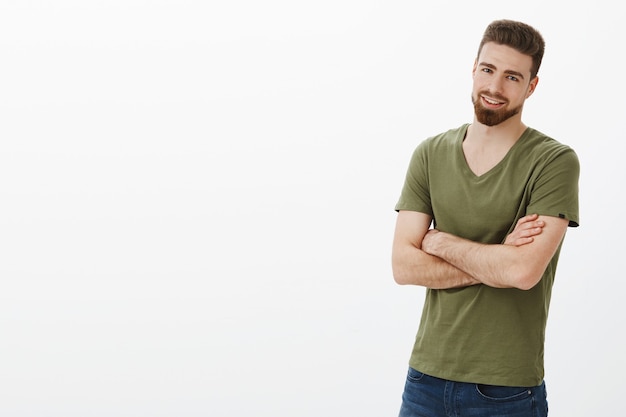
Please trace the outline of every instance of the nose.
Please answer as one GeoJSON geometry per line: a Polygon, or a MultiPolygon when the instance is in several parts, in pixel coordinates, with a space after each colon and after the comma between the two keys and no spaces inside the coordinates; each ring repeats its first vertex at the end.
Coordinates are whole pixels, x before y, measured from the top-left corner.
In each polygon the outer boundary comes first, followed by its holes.
{"type": "Polygon", "coordinates": [[[499,77],[493,77],[490,81],[488,88],[489,87],[489,92],[496,94],[500,94],[502,93],[503,85],[503,80],[499,77]]]}

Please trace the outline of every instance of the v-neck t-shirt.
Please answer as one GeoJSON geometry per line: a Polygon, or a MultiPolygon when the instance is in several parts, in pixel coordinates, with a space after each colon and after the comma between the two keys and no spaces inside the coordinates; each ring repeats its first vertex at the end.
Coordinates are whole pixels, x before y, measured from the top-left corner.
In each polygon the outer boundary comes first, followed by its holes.
{"type": "MultiPolygon", "coordinates": [[[[418,211],[432,216],[434,228],[463,238],[487,244],[501,244],[514,229],[518,219],[528,214],[535,214],[565,218],[572,227],[578,226],[578,193],[579,161],[573,149],[531,128],[527,128],[499,163],[481,175],[476,175],[467,164],[462,147],[469,124],[427,139],[418,145],[412,156],[396,210],[418,211]]],[[[482,284],[447,290],[427,289],[421,320],[410,362],[410,367],[433,376],[463,382],[513,386],[532,386],[540,384],[544,376],[544,353],[545,331],[553,282],[560,252],[560,245],[538,284],[529,290],[493,288],[482,284]]]]}

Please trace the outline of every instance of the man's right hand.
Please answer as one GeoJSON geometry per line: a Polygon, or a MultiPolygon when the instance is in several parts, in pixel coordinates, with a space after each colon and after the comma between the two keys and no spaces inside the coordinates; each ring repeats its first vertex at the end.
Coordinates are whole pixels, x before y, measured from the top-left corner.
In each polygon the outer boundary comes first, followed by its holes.
{"type": "Polygon", "coordinates": [[[542,220],[537,220],[538,216],[537,214],[531,214],[521,218],[518,220],[514,230],[506,238],[504,244],[514,246],[521,246],[533,242],[533,237],[540,234],[545,224],[542,220]]]}

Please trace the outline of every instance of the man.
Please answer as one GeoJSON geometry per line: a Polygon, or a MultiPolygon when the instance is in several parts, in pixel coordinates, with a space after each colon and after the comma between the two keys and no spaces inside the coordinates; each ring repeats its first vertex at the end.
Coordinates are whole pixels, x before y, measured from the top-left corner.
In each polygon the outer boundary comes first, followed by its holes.
{"type": "Polygon", "coordinates": [[[410,360],[400,416],[547,416],[547,406],[543,362],[545,331],[552,286],[560,250],[568,226],[578,226],[578,190],[579,160],[572,149],[523,124],[521,119],[524,102],[535,92],[545,43],[539,32],[524,23],[500,19],[490,24],[484,33],[473,69],[472,101],[475,111],[474,122],[422,141],[412,156],[400,198],[395,208],[398,214],[393,246],[392,263],[396,283],[420,285],[427,288],[421,321],[410,360]]]}

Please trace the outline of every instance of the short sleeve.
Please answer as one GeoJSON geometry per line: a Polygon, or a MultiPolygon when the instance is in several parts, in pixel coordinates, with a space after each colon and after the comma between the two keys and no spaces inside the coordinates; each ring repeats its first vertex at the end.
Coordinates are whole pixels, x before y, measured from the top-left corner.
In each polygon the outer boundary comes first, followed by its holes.
{"type": "Polygon", "coordinates": [[[429,188],[428,167],[428,140],[419,144],[412,155],[405,178],[400,197],[395,207],[395,211],[406,210],[421,212],[432,216],[433,213],[429,188]]]}
{"type": "Polygon", "coordinates": [[[580,169],[579,160],[573,149],[565,147],[549,158],[537,178],[532,191],[530,203],[527,207],[527,213],[532,213],[568,219],[570,227],[577,227],[579,223],[579,181],[580,169]]]}

